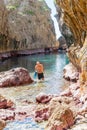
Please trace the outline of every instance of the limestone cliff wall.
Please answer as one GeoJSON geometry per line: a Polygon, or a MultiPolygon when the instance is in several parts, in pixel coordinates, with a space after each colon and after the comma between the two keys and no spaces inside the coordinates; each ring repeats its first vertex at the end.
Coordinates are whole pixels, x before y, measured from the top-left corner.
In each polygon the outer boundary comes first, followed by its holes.
{"type": "Polygon", "coordinates": [[[75,40],[74,43],[75,45],[79,44],[81,46],[83,45],[85,38],[87,30],[87,24],[86,20],[87,22],[87,16],[86,18],[87,14],[87,1],[85,0],[56,0],[56,1],[58,5],[61,9],[62,13],[61,14],[61,18],[63,19],[63,23],[61,24],[65,23],[69,28],[73,35],[75,40]]]}
{"type": "Polygon", "coordinates": [[[44,1],[34,0],[15,0],[17,1],[11,0],[0,0],[0,52],[12,51],[17,50],[34,49],[49,47],[51,47],[55,46],[56,37],[55,39],[55,37],[53,24],[50,15],[50,11],[46,5],[44,1]]]}
{"type": "Polygon", "coordinates": [[[66,34],[63,31],[64,30],[65,31],[67,35],[65,35],[66,37],[65,36],[66,40],[68,36],[68,39],[70,35],[71,36],[73,37],[70,37],[71,43],[72,44],[69,49],[68,52],[69,57],[71,61],[77,68],[81,68],[81,64],[80,64],[82,59],[83,59],[84,55],[86,57],[87,54],[85,50],[87,50],[87,46],[85,46],[85,42],[87,42],[85,39],[86,39],[87,33],[87,1],[85,0],[56,0],[56,2],[58,5],[61,11],[60,12],[59,19],[60,17],[60,26],[62,27],[59,27],[64,29],[60,29],[62,32],[63,35],[63,33],[66,34]],[[70,34],[66,32],[70,32],[72,34],[68,35],[70,34]],[[65,28],[63,28],[64,26],[65,24],[65,28]]]}

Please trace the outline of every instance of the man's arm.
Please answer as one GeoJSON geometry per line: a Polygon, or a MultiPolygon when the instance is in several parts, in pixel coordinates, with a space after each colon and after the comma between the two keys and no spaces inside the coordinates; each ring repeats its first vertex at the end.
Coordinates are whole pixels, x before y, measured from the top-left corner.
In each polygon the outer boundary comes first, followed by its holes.
{"type": "Polygon", "coordinates": [[[37,65],[35,65],[35,71],[37,71],[37,65]]]}

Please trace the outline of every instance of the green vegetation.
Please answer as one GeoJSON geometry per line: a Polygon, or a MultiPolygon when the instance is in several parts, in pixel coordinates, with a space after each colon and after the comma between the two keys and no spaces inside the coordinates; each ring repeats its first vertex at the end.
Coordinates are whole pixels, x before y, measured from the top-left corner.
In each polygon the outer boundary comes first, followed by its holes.
{"type": "Polygon", "coordinates": [[[27,10],[23,13],[33,15],[36,14],[31,10],[27,10]]]}
{"type": "Polygon", "coordinates": [[[8,4],[7,9],[12,10],[14,10],[18,8],[20,6],[16,4],[17,5],[9,5],[8,4]]]}

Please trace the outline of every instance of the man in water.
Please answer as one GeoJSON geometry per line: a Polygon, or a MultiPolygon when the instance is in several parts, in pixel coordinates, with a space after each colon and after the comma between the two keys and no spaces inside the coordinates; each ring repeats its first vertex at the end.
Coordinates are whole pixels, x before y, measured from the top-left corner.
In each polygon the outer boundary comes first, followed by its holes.
{"type": "Polygon", "coordinates": [[[35,67],[35,71],[36,71],[38,75],[38,79],[41,80],[41,79],[44,80],[44,72],[43,74],[44,70],[43,64],[42,64],[38,61],[37,60],[35,67]]]}

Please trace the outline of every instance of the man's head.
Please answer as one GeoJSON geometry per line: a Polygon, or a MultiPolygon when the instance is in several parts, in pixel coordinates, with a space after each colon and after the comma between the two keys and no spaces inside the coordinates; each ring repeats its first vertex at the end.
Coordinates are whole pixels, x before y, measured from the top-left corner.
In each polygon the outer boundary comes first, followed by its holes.
{"type": "Polygon", "coordinates": [[[38,62],[37,60],[36,64],[40,64],[39,60],[38,62]]]}

